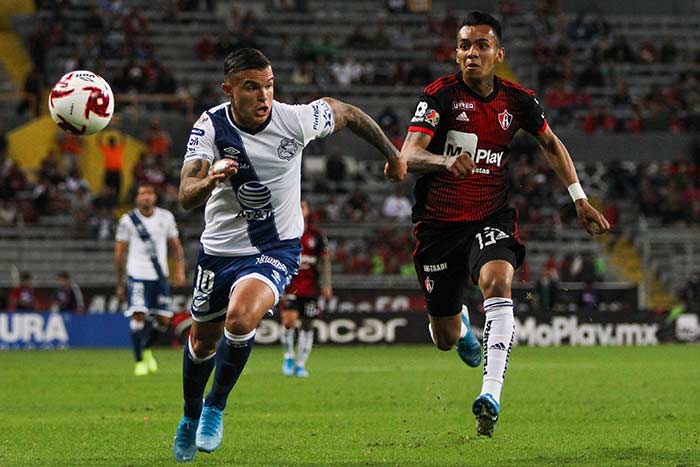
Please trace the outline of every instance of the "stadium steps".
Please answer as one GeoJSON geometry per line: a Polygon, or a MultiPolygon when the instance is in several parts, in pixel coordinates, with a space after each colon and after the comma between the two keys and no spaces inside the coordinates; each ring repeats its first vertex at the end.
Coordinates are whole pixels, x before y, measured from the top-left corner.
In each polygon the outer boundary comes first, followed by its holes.
{"type": "MultiPolygon", "coordinates": [[[[643,271],[645,267],[641,256],[637,248],[624,236],[622,236],[612,245],[610,257],[612,265],[614,266],[621,272],[625,279],[640,285],[644,278],[643,271]]],[[[656,310],[663,310],[670,309],[676,302],[675,297],[666,290],[661,283],[650,270],[648,276],[649,283],[648,298],[648,308],[656,310]]]]}

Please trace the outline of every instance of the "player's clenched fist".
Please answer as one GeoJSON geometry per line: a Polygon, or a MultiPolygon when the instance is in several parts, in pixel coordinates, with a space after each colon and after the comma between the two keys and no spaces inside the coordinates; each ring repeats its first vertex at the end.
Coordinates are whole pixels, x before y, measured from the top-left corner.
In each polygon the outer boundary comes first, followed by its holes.
{"type": "Polygon", "coordinates": [[[449,158],[447,162],[447,171],[451,174],[457,177],[462,178],[473,174],[476,168],[476,165],[469,153],[465,152],[455,157],[449,158]]]}
{"type": "Polygon", "coordinates": [[[399,156],[392,161],[386,163],[384,167],[384,174],[387,179],[393,182],[399,182],[405,179],[407,172],[407,164],[405,156],[399,156]]]}

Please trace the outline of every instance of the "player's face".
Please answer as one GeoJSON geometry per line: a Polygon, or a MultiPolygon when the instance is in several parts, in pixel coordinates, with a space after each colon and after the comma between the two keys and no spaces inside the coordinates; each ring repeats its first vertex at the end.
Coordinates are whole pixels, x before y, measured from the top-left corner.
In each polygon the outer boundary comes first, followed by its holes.
{"type": "Polygon", "coordinates": [[[230,74],[222,85],[223,92],[230,98],[235,121],[246,128],[256,128],[262,125],[270,115],[274,92],[273,83],[274,79],[271,67],[263,69],[249,69],[230,74]]]}
{"type": "Polygon", "coordinates": [[[157,197],[153,188],[151,187],[139,187],[136,197],[136,203],[137,207],[141,209],[148,210],[152,209],[155,205],[157,197]]]}
{"type": "Polygon", "coordinates": [[[473,25],[460,28],[457,35],[457,39],[456,60],[460,67],[464,78],[470,80],[479,80],[492,78],[495,73],[495,66],[503,61],[505,54],[505,49],[501,47],[497,37],[491,27],[487,25],[473,25]]]}

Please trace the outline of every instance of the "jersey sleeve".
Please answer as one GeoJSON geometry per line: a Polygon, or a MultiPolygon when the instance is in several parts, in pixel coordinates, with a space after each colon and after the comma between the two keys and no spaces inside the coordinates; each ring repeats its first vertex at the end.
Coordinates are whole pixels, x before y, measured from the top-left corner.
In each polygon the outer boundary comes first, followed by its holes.
{"type": "Polygon", "coordinates": [[[410,125],[408,129],[409,132],[421,132],[433,137],[438,127],[441,117],[442,109],[438,100],[433,96],[424,94],[420,98],[415,110],[413,117],[411,118],[410,125]]]}
{"type": "Polygon", "coordinates": [[[543,109],[537,97],[531,94],[523,94],[523,113],[521,117],[521,128],[531,134],[536,135],[540,134],[545,131],[547,127],[547,123],[543,109]]]}
{"type": "Polygon", "coordinates": [[[213,124],[208,114],[204,112],[193,126],[188,140],[186,152],[184,159],[185,163],[191,160],[198,159],[203,159],[207,161],[211,164],[217,159],[218,153],[215,144],[215,132],[213,124]]]}
{"type": "Polygon", "coordinates": [[[130,225],[131,221],[128,215],[123,214],[120,219],[116,229],[115,240],[120,241],[129,242],[131,237],[131,230],[130,225]]]}
{"type": "Polygon", "coordinates": [[[173,238],[177,238],[179,237],[179,233],[176,222],[174,216],[171,212],[168,211],[168,222],[167,237],[168,239],[173,238]]]}
{"type": "Polygon", "coordinates": [[[299,120],[300,126],[300,133],[299,138],[303,143],[305,148],[313,139],[326,137],[334,132],[334,117],[333,112],[327,101],[319,99],[308,104],[298,105],[293,106],[299,120]]]}

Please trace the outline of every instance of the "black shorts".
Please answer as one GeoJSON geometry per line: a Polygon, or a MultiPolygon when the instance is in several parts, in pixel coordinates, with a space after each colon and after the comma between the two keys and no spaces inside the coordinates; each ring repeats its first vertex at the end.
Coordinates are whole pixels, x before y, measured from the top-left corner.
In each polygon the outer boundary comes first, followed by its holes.
{"type": "Polygon", "coordinates": [[[320,313],[318,305],[318,299],[313,297],[303,297],[291,294],[285,295],[284,306],[282,307],[282,311],[295,311],[299,312],[300,316],[306,318],[316,318],[320,313]]]}
{"type": "Polygon", "coordinates": [[[419,281],[425,297],[429,314],[435,316],[452,316],[460,312],[463,301],[463,294],[469,277],[477,285],[480,269],[486,263],[493,260],[506,260],[516,269],[520,266],[525,256],[525,248],[517,235],[517,211],[512,208],[503,208],[482,221],[450,224],[421,222],[416,225],[414,231],[417,241],[414,257],[414,263],[419,281]]]}

